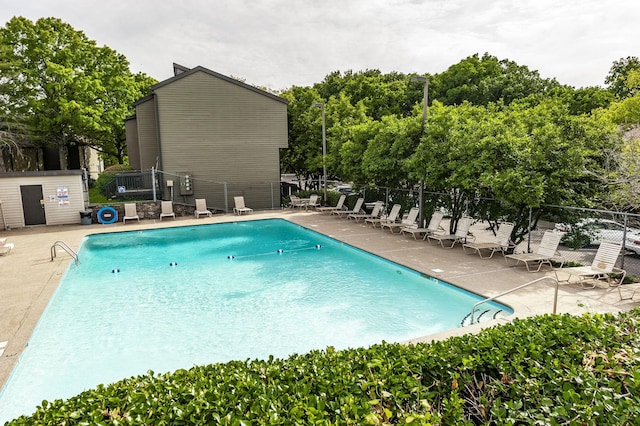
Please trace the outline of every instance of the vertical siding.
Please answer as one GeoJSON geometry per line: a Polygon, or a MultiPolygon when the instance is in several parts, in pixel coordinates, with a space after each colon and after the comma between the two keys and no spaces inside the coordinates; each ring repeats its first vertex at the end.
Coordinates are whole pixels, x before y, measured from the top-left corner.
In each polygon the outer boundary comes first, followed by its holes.
{"type": "Polygon", "coordinates": [[[137,119],[130,119],[125,122],[125,127],[127,146],[127,153],[129,161],[130,166],[135,169],[141,169],[140,156],[140,148],[139,143],[138,132],[137,119]]]}
{"type": "Polygon", "coordinates": [[[156,89],[157,103],[159,115],[163,170],[170,172],[189,171],[193,173],[195,193],[199,197],[206,197],[210,207],[224,208],[225,202],[222,182],[230,182],[228,198],[232,200],[233,195],[244,195],[247,205],[255,209],[272,208],[270,182],[277,184],[280,180],[279,149],[287,147],[287,104],[204,72],[197,72],[156,89]]]}
{"type": "Polygon", "coordinates": [[[80,224],[79,212],[85,210],[85,206],[81,174],[76,175],[42,176],[28,176],[22,177],[18,176],[4,177],[0,178],[0,198],[5,221],[13,228],[25,227],[20,187],[22,185],[42,185],[44,200],[46,225],[80,224]],[[69,205],[59,205],[56,195],[59,185],[67,187],[69,196],[69,205]]]}
{"type": "Polygon", "coordinates": [[[158,142],[156,121],[155,102],[153,98],[136,106],[136,112],[138,132],[139,154],[139,170],[148,170],[156,165],[156,160],[159,154],[158,147],[158,142]]]}

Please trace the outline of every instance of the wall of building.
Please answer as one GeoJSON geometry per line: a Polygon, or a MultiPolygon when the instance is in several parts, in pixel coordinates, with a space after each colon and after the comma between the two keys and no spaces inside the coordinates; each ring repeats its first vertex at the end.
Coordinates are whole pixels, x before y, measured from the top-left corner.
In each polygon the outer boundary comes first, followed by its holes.
{"type": "MultiPolygon", "coordinates": [[[[191,173],[195,197],[207,199],[207,205],[216,209],[233,208],[233,195],[244,195],[247,206],[257,209],[273,208],[270,184],[280,182],[279,149],[287,147],[287,103],[232,81],[202,71],[192,73],[155,89],[159,121],[161,152],[161,171],[178,174],[191,173]],[[223,182],[229,183],[230,191],[225,195],[223,182]]],[[[175,201],[192,202],[192,197],[181,197],[174,187],[174,197],[175,201]]]]}
{"type": "Polygon", "coordinates": [[[155,105],[155,99],[151,97],[146,101],[136,106],[136,118],[138,135],[139,153],[139,170],[149,170],[156,165],[159,154],[155,105]]]}
{"type": "Polygon", "coordinates": [[[46,225],[81,224],[79,211],[85,211],[86,201],[86,193],[83,188],[82,171],[52,171],[45,172],[4,173],[0,174],[0,197],[3,222],[0,226],[8,225],[12,228],[19,228],[25,226],[23,206],[20,185],[42,185],[46,225]]]}

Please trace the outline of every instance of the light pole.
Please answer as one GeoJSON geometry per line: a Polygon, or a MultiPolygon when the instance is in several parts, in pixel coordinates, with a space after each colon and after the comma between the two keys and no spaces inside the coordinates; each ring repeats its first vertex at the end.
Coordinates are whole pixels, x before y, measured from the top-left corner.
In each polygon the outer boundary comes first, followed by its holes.
{"type": "Polygon", "coordinates": [[[324,197],[323,199],[326,204],[327,200],[327,183],[326,160],[326,137],[325,116],[325,112],[324,103],[317,102],[319,103],[313,103],[313,107],[321,108],[322,120],[322,152],[323,174],[323,187],[324,197]]]}
{"type": "MultiPolygon", "coordinates": [[[[428,107],[428,78],[423,76],[412,76],[410,82],[424,82],[423,99],[423,114],[422,121],[421,136],[425,136],[424,135],[426,131],[426,127],[428,107]]],[[[420,180],[419,205],[419,227],[424,226],[423,201],[424,181],[420,180]]]]}

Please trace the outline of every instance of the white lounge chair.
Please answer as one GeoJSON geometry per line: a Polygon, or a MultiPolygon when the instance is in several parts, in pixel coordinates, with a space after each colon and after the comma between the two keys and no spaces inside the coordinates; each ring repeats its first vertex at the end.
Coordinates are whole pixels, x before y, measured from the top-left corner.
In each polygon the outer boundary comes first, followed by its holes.
{"type": "Polygon", "coordinates": [[[468,242],[463,244],[463,251],[467,254],[467,249],[471,250],[471,254],[476,253],[482,258],[492,258],[493,254],[498,251],[505,255],[508,249],[515,246],[511,241],[511,234],[514,228],[514,224],[509,222],[504,222],[499,225],[498,229],[492,241],[482,242],[468,242]],[[486,257],[482,255],[484,249],[490,251],[490,255],[486,257]]]}
{"type": "Polygon", "coordinates": [[[453,248],[455,244],[459,242],[464,243],[470,240],[475,240],[475,237],[468,232],[473,222],[473,218],[466,216],[459,219],[457,225],[456,230],[454,234],[431,234],[426,237],[429,242],[434,241],[439,244],[444,248],[453,248]],[[444,242],[450,242],[452,243],[449,247],[445,247],[444,242]]]}
{"type": "Polygon", "coordinates": [[[161,222],[163,217],[172,217],[175,221],[175,214],[173,210],[173,202],[171,201],[162,201],[161,203],[161,207],[160,220],[161,222]]]}
{"type": "Polygon", "coordinates": [[[401,204],[394,204],[391,209],[388,215],[377,218],[371,218],[365,219],[365,223],[370,223],[374,229],[378,223],[381,225],[384,223],[392,223],[396,222],[401,209],[401,204]]]}
{"type": "Polygon", "coordinates": [[[512,259],[516,261],[514,266],[521,262],[523,262],[529,272],[534,272],[539,272],[543,264],[547,264],[551,268],[553,268],[552,259],[556,258],[561,260],[560,269],[564,263],[564,259],[558,250],[559,243],[562,237],[562,233],[549,230],[544,233],[539,244],[532,253],[517,253],[505,255],[505,260],[509,265],[509,259],[512,259]],[[538,268],[534,271],[530,270],[530,263],[538,263],[538,268]]]}
{"type": "Polygon", "coordinates": [[[201,216],[199,215],[205,215],[209,217],[212,217],[212,213],[207,209],[206,204],[206,199],[201,198],[199,199],[195,199],[195,207],[194,214],[197,219],[201,216]]]}
{"type": "Polygon", "coordinates": [[[422,227],[403,227],[401,230],[401,234],[411,234],[417,241],[417,237],[422,236],[422,240],[426,239],[427,235],[437,233],[435,232],[444,231],[440,224],[444,216],[444,213],[437,211],[432,214],[432,215],[428,225],[426,228],[422,227]]]}
{"type": "Polygon", "coordinates": [[[591,265],[587,266],[572,267],[556,269],[554,272],[558,282],[570,282],[572,277],[576,276],[584,288],[595,288],[597,280],[607,280],[610,286],[620,286],[626,275],[626,271],[615,266],[622,249],[622,243],[617,243],[602,241],[591,265]],[[559,275],[568,275],[567,279],[560,280],[559,275]],[[612,275],[619,275],[614,279],[612,275]]]}
{"type": "Polygon", "coordinates": [[[383,200],[375,202],[371,214],[363,213],[352,213],[347,216],[348,219],[353,219],[357,222],[371,218],[378,218],[382,211],[384,204],[383,200]]]}
{"type": "MultiPolygon", "coordinates": [[[[395,233],[395,229],[401,230],[401,229],[412,226],[415,226],[417,218],[419,214],[419,210],[416,206],[410,209],[410,210],[406,218],[401,220],[401,222],[397,222],[381,223],[381,229],[389,228],[391,233],[395,233]]],[[[399,233],[402,231],[398,231],[399,233]]]]}
{"type": "Polygon", "coordinates": [[[134,203],[126,203],[124,206],[124,210],[123,223],[126,223],[126,220],[136,220],[139,222],[140,218],[138,214],[137,215],[136,204],[134,203]]]}
{"type": "Polygon", "coordinates": [[[361,198],[358,198],[352,210],[335,210],[330,213],[339,217],[348,217],[349,214],[356,214],[361,212],[362,206],[364,203],[364,198],[360,197],[361,198]]]}
{"type": "Polygon", "coordinates": [[[317,207],[316,210],[322,213],[330,213],[336,210],[342,210],[346,199],[346,195],[342,194],[344,195],[341,195],[336,205],[337,206],[329,206],[317,207]]]}
{"type": "Polygon", "coordinates": [[[14,247],[14,244],[12,243],[2,243],[4,244],[0,245],[0,256],[8,255],[14,247]]]}
{"type": "Polygon", "coordinates": [[[238,215],[241,215],[245,213],[252,213],[254,209],[247,207],[246,208],[244,197],[242,196],[235,196],[234,199],[235,206],[233,209],[234,213],[238,215]]]}

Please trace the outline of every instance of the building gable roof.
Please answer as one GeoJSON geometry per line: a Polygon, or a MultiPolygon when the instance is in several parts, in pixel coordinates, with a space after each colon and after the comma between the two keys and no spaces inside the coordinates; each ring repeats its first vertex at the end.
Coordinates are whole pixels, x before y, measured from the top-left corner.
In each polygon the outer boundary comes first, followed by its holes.
{"type": "MultiPolygon", "coordinates": [[[[247,84],[235,79],[213,71],[201,66],[189,69],[174,63],[174,72],[176,69],[180,71],[174,76],[150,87],[152,92],[159,88],[170,84],[178,80],[182,79],[198,72],[202,72],[209,75],[239,86],[245,89],[249,90],[285,104],[290,103],[285,99],[247,84]]],[[[141,103],[149,99],[143,98],[136,103],[141,103]]]]}

